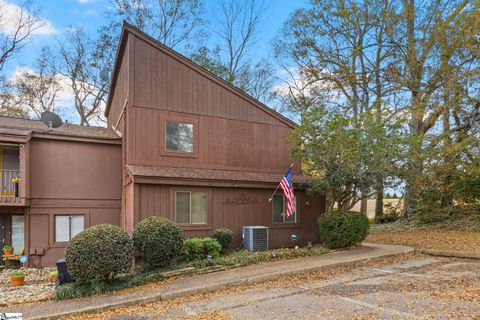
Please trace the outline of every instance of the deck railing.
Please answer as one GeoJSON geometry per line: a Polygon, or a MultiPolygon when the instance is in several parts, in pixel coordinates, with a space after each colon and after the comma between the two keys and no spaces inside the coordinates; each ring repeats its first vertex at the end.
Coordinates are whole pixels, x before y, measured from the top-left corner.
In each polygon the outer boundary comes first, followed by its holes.
{"type": "Polygon", "coordinates": [[[19,196],[18,193],[18,189],[17,192],[17,196],[16,193],[16,188],[18,188],[17,184],[13,181],[11,180],[13,180],[20,177],[20,171],[18,170],[0,170],[0,196],[3,197],[12,197],[19,196]]]}

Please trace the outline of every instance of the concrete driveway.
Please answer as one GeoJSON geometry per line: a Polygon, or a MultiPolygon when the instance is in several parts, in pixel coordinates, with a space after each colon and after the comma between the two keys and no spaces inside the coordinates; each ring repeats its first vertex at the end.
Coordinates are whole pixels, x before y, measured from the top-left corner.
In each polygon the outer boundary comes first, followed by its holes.
{"type": "Polygon", "coordinates": [[[192,301],[187,300],[160,311],[151,307],[128,315],[115,315],[109,319],[172,319],[176,318],[189,319],[363,319],[423,319],[427,318],[444,319],[480,319],[480,260],[469,260],[423,257],[423,256],[395,264],[383,265],[377,268],[354,269],[342,274],[330,276],[325,279],[309,279],[296,283],[281,285],[264,284],[251,289],[234,291],[192,301]]]}

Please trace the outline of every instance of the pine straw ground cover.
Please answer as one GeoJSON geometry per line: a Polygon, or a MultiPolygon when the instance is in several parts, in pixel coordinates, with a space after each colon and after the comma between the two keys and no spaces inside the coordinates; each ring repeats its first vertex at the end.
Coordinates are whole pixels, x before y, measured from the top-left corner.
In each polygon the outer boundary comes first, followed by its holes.
{"type": "MultiPolygon", "coordinates": [[[[336,276],[352,272],[353,269],[364,268],[380,268],[381,266],[403,262],[415,258],[425,257],[423,255],[415,253],[408,254],[395,257],[380,259],[358,264],[354,266],[343,267],[296,276],[283,277],[283,278],[262,283],[251,284],[212,292],[183,297],[141,305],[137,305],[109,310],[96,313],[85,313],[61,318],[67,320],[92,320],[109,319],[113,317],[133,316],[137,314],[145,313],[153,317],[161,318],[169,310],[177,307],[187,302],[196,301],[214,297],[223,297],[226,295],[234,295],[240,292],[251,289],[262,288],[268,289],[270,288],[293,287],[301,285],[303,283],[310,283],[314,281],[331,279],[336,276]]],[[[178,318],[180,320],[202,320],[206,319],[219,320],[229,320],[233,318],[222,310],[210,310],[205,312],[178,318]]]]}
{"type": "Polygon", "coordinates": [[[421,229],[419,230],[387,231],[383,232],[373,233],[368,236],[366,240],[367,242],[387,244],[393,244],[410,246],[415,248],[444,250],[465,251],[480,251],[480,232],[460,230],[449,230],[421,229]]]}
{"type": "Polygon", "coordinates": [[[370,229],[370,233],[366,240],[367,242],[389,244],[405,245],[420,249],[452,250],[457,251],[480,251],[480,222],[478,216],[474,219],[466,219],[455,221],[446,221],[441,223],[421,225],[399,221],[392,223],[376,225],[372,225],[370,229]]]}

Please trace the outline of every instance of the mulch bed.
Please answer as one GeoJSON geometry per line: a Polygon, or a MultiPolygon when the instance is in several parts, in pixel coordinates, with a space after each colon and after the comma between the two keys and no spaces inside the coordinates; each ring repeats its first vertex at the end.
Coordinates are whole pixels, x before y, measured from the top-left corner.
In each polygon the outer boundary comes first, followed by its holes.
{"type": "Polygon", "coordinates": [[[460,230],[425,229],[419,229],[417,230],[412,230],[390,231],[371,233],[365,241],[374,243],[403,245],[410,246],[415,248],[443,250],[465,251],[480,252],[480,232],[460,230]]]}

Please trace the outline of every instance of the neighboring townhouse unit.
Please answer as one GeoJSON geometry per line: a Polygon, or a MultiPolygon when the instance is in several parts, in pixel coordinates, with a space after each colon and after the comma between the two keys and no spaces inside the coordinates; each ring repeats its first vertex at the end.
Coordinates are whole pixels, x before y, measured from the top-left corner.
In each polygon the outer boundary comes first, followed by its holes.
{"type": "Polygon", "coordinates": [[[64,250],[70,239],[85,228],[100,223],[120,224],[121,174],[121,140],[109,129],[67,125],[54,129],[50,129],[40,121],[0,117],[0,246],[13,245],[16,253],[24,251],[32,265],[50,266],[55,264],[56,259],[64,257],[64,250]],[[19,180],[18,187],[11,181],[16,178],[19,180]]]}
{"type": "MultiPolygon", "coordinates": [[[[325,199],[321,196],[309,196],[303,189],[296,189],[297,214],[290,217],[285,217],[286,207],[284,198],[280,189],[269,203],[272,193],[291,163],[291,146],[286,143],[287,134],[295,127],[295,123],[278,113],[174,51],[166,47],[132,26],[125,24],[121,36],[106,114],[108,126],[122,136],[122,163],[124,169],[122,191],[122,225],[130,232],[136,223],[149,216],[155,215],[167,217],[181,225],[187,237],[211,235],[216,228],[229,227],[235,232],[233,246],[239,246],[242,240],[241,227],[249,225],[261,225],[270,227],[270,245],[274,247],[294,245],[291,235],[297,235],[297,244],[319,241],[317,218],[325,209],[325,199]]],[[[305,182],[305,178],[298,175],[299,169],[294,165],[294,181],[298,183],[305,182]]]]}
{"type": "Polygon", "coordinates": [[[269,227],[269,247],[302,245],[319,240],[317,219],[325,210],[325,197],[317,195],[307,195],[303,184],[308,181],[299,174],[298,165],[293,166],[297,213],[287,218],[285,200],[280,189],[269,199],[292,162],[291,147],[285,140],[295,123],[177,53],[164,46],[132,26],[124,24],[105,113],[109,128],[87,127],[65,124],[58,128],[50,129],[40,121],[0,117],[0,245],[12,243],[18,253],[23,247],[32,265],[54,265],[56,259],[64,257],[64,249],[73,236],[87,227],[103,222],[121,226],[130,232],[140,220],[153,215],[166,217],[182,226],[186,238],[211,235],[216,228],[231,228],[234,233],[234,248],[242,244],[242,226],[260,225],[269,227]]]}

